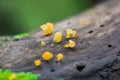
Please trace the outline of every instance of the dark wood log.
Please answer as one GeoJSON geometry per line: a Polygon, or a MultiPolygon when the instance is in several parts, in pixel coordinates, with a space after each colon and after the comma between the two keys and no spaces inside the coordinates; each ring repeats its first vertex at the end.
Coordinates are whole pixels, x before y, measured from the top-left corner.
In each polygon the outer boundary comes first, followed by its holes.
{"type": "Polygon", "coordinates": [[[109,0],[105,2],[97,5],[91,9],[86,11],[79,15],[55,24],[55,29],[52,35],[48,36],[44,36],[43,32],[42,31],[38,31],[30,35],[29,37],[21,39],[17,41],[12,40],[13,38],[11,37],[6,37],[10,39],[11,39],[10,43],[7,42],[1,46],[0,47],[0,68],[5,69],[11,69],[16,72],[23,71],[29,71],[35,73],[41,74],[40,80],[92,80],[120,80],[120,0],[109,0]],[[65,38],[65,31],[68,27],[77,31],[77,37],[73,39],[76,43],[77,44],[75,48],[73,49],[65,49],[64,46],[68,41],[69,40],[65,38]],[[54,56],[53,60],[46,62],[41,58],[42,53],[46,51],[51,51],[54,55],[54,56]],[[63,33],[63,40],[62,42],[58,44],[54,42],[53,41],[53,37],[55,32],[59,31],[63,33]],[[63,53],[65,57],[62,62],[56,62],[55,56],[59,53],[63,53]],[[43,64],[39,67],[35,67],[33,63],[35,59],[41,59],[43,64]],[[41,47],[40,45],[40,41],[44,41],[47,43],[45,47],[41,47]],[[80,19],[84,20],[83,24],[81,27],[80,23],[80,19]],[[26,47],[30,47],[28,51],[25,50],[26,47]],[[55,46],[51,47],[51,45],[53,42],[55,46]]]}

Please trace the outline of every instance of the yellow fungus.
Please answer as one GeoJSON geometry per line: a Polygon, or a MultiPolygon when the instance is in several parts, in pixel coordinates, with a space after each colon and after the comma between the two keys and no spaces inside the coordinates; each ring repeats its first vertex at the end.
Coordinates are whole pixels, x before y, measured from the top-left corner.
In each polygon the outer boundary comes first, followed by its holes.
{"type": "Polygon", "coordinates": [[[48,27],[46,25],[42,25],[41,28],[46,36],[47,34],[48,36],[48,27]]]}
{"type": "Polygon", "coordinates": [[[66,32],[66,38],[72,38],[76,37],[76,31],[75,31],[71,29],[67,29],[66,32]]]}
{"type": "Polygon", "coordinates": [[[27,47],[26,46],[25,51],[29,51],[29,47],[27,47]]]}
{"type": "Polygon", "coordinates": [[[55,26],[51,23],[47,23],[46,25],[48,28],[48,34],[51,34],[53,30],[53,26],[55,26]]]}
{"type": "Polygon", "coordinates": [[[16,74],[11,74],[9,78],[9,80],[15,80],[16,78],[16,74]]]}
{"type": "Polygon", "coordinates": [[[70,38],[70,37],[72,33],[72,29],[67,29],[66,32],[66,38],[70,38]]]}
{"type": "Polygon", "coordinates": [[[60,32],[56,32],[54,36],[54,41],[58,43],[62,41],[62,33],[60,32]]]}
{"type": "Polygon", "coordinates": [[[41,60],[37,59],[39,60],[35,60],[34,63],[35,66],[38,67],[41,65],[41,60]]]}
{"type": "Polygon", "coordinates": [[[81,18],[79,24],[80,22],[80,26],[83,26],[83,20],[81,18]]]}
{"type": "Polygon", "coordinates": [[[73,40],[69,40],[69,44],[70,48],[74,48],[76,45],[76,44],[73,40]]]}
{"type": "Polygon", "coordinates": [[[52,33],[54,26],[52,23],[47,23],[43,25],[41,25],[41,29],[42,29],[45,35],[50,35],[52,33]]]}
{"type": "Polygon", "coordinates": [[[55,45],[52,43],[51,46],[52,47],[55,45]]]}
{"type": "Polygon", "coordinates": [[[65,48],[69,48],[69,44],[65,44],[64,46],[65,48]]]}
{"type": "Polygon", "coordinates": [[[43,41],[41,41],[40,45],[43,47],[47,44],[43,41]]]}
{"type": "Polygon", "coordinates": [[[87,18],[85,22],[87,25],[90,24],[90,20],[88,19],[87,18]]]}
{"type": "Polygon", "coordinates": [[[72,36],[73,38],[76,37],[76,31],[72,31],[72,36]]]}
{"type": "Polygon", "coordinates": [[[65,48],[73,48],[77,45],[76,44],[73,40],[69,40],[69,43],[64,45],[65,48]]]}
{"type": "Polygon", "coordinates": [[[56,57],[57,61],[61,61],[64,57],[65,56],[61,53],[59,53],[56,57]]]}
{"type": "Polygon", "coordinates": [[[52,59],[53,58],[53,54],[49,52],[45,52],[42,54],[42,58],[46,61],[48,61],[52,59]]]}

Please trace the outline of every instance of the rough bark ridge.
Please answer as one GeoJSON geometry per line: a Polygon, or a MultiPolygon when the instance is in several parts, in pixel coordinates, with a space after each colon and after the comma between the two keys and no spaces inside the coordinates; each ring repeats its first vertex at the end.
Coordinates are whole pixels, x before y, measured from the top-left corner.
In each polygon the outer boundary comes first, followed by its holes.
{"type": "MultiPolygon", "coordinates": [[[[42,31],[35,32],[35,33],[28,37],[17,41],[11,40],[10,42],[6,42],[2,45],[0,47],[0,68],[5,69],[11,69],[16,72],[21,71],[29,71],[35,73],[41,74],[40,80],[70,80],[120,80],[120,0],[109,0],[102,4],[95,6],[94,8],[87,11],[79,15],[63,21],[59,23],[55,24],[55,29],[53,34],[52,35],[48,36],[44,36],[42,31]],[[77,36],[74,40],[76,41],[77,45],[74,49],[66,49],[62,46],[68,41],[65,37],[65,31],[68,27],[77,31],[77,36]],[[53,52],[54,56],[59,53],[63,53],[65,56],[64,60],[60,63],[57,63],[55,57],[54,58],[54,59],[48,62],[43,61],[41,57],[41,56],[44,51],[48,51],[53,52]],[[62,42],[58,44],[53,42],[53,35],[56,31],[61,31],[64,35],[63,41],[62,42]],[[42,63],[41,67],[36,68],[35,66],[34,68],[33,62],[35,59],[39,59],[39,57],[42,61],[42,63]],[[80,26],[79,21],[80,19],[84,19],[86,18],[91,22],[87,24],[83,24],[83,26],[80,26]],[[43,40],[47,43],[45,48],[40,46],[40,41],[41,41],[43,40]],[[26,47],[30,47],[29,51],[24,50],[26,47]],[[51,47],[51,43],[54,43],[54,45],[55,46],[51,47]]],[[[6,38],[1,37],[1,40],[5,39],[6,41],[6,38]]]]}

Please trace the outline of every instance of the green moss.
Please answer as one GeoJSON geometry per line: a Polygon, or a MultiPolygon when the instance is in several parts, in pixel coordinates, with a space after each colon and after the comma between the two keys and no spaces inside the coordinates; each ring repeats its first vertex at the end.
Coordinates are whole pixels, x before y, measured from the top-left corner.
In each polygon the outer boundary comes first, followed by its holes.
{"type": "Polygon", "coordinates": [[[21,33],[23,34],[18,34],[12,37],[14,37],[14,39],[19,39],[29,36],[29,34],[25,33],[21,33]]]}
{"type": "Polygon", "coordinates": [[[40,75],[31,73],[29,72],[26,73],[24,72],[15,73],[10,70],[1,70],[0,68],[0,80],[9,80],[9,76],[10,78],[11,74],[15,74],[16,75],[16,79],[13,80],[38,80],[38,77],[40,77],[40,75]]]}
{"type": "Polygon", "coordinates": [[[59,80],[64,80],[64,78],[60,78],[59,80]]]}
{"type": "Polygon", "coordinates": [[[0,45],[4,44],[2,43],[4,42],[0,40],[0,45]]]}

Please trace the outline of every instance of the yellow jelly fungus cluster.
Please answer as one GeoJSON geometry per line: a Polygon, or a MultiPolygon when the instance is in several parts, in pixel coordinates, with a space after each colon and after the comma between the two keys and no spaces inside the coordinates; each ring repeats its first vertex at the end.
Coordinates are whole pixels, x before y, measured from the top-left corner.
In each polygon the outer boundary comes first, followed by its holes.
{"type": "Polygon", "coordinates": [[[38,67],[41,65],[41,60],[37,59],[39,60],[35,60],[34,63],[35,66],[38,67]]]}
{"type": "Polygon", "coordinates": [[[73,48],[77,45],[76,44],[73,40],[69,40],[69,43],[64,45],[65,48],[73,48]]]}
{"type": "Polygon", "coordinates": [[[42,58],[46,61],[48,61],[52,59],[53,58],[53,54],[49,52],[45,52],[42,54],[42,58]]]}
{"type": "Polygon", "coordinates": [[[62,33],[60,32],[56,32],[54,36],[54,41],[58,43],[62,41],[62,33]]]}
{"type": "Polygon", "coordinates": [[[61,53],[59,53],[56,57],[57,61],[61,61],[64,57],[65,56],[61,53]]]}
{"type": "Polygon", "coordinates": [[[45,35],[50,35],[52,33],[54,26],[52,23],[47,23],[45,24],[40,27],[43,31],[45,35]]]}
{"type": "Polygon", "coordinates": [[[16,75],[15,74],[11,74],[9,78],[9,80],[15,80],[16,79],[16,75]]]}
{"type": "Polygon", "coordinates": [[[40,45],[43,47],[47,44],[43,41],[41,41],[40,45]]]}
{"type": "Polygon", "coordinates": [[[80,20],[80,26],[83,26],[83,24],[87,24],[86,25],[90,24],[90,20],[88,19],[83,19],[85,20],[81,19],[80,20]]]}
{"type": "Polygon", "coordinates": [[[66,32],[66,38],[72,38],[76,37],[76,31],[74,31],[71,29],[67,29],[66,32]]]}

